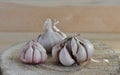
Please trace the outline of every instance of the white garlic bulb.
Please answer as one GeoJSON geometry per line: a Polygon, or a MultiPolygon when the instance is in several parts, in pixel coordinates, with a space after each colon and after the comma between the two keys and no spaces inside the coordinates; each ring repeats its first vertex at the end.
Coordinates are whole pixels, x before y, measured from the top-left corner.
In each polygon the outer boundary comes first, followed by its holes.
{"type": "Polygon", "coordinates": [[[24,63],[34,64],[45,63],[45,62],[47,58],[46,50],[44,49],[42,45],[41,45],[37,42],[33,40],[29,42],[24,46],[24,47],[20,55],[20,60],[24,63]]]}
{"type": "Polygon", "coordinates": [[[43,47],[48,51],[46,52],[51,52],[53,46],[61,41],[66,38],[66,35],[57,28],[56,25],[57,23],[58,25],[59,21],[55,21],[54,25],[53,23],[52,25],[52,21],[49,17],[45,22],[44,24],[44,28],[45,32],[38,37],[38,41],[42,46],[43,44],[43,47]]]}
{"type": "Polygon", "coordinates": [[[66,66],[70,66],[74,64],[79,64],[88,60],[91,59],[92,55],[93,55],[94,47],[93,45],[89,40],[85,39],[80,39],[80,40],[75,37],[69,37],[67,38],[60,43],[57,44],[53,47],[52,52],[52,56],[54,60],[59,61],[62,65],[66,66]]]}

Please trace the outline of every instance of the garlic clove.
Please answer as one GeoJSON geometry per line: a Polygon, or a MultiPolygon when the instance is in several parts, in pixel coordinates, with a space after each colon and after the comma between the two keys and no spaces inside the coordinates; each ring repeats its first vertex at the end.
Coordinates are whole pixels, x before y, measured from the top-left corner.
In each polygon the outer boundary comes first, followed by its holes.
{"type": "Polygon", "coordinates": [[[27,62],[24,56],[26,52],[26,48],[25,50],[24,48],[20,55],[20,57],[21,61],[27,63],[27,62]]]}
{"type": "Polygon", "coordinates": [[[76,55],[77,62],[79,62],[79,63],[83,62],[87,60],[87,56],[85,48],[81,45],[79,45],[77,54],[76,55]]]}
{"type": "MultiPolygon", "coordinates": [[[[45,60],[46,62],[48,55],[47,57],[46,51],[41,45],[37,45],[36,49],[39,50],[38,54],[39,54],[41,58],[38,60],[40,60],[39,63],[45,63],[45,60]]],[[[39,43],[38,42],[38,44],[39,44],[39,43]]]]}
{"type": "Polygon", "coordinates": [[[94,46],[93,45],[89,40],[85,39],[81,39],[81,41],[80,39],[81,45],[82,43],[85,48],[88,55],[88,59],[90,59],[92,57],[94,50],[94,46]]]}
{"type": "Polygon", "coordinates": [[[60,44],[56,44],[52,49],[52,58],[56,61],[60,60],[58,59],[58,55],[61,49],[61,48],[60,44]]]}
{"type": "Polygon", "coordinates": [[[33,55],[33,62],[35,63],[39,63],[41,60],[41,56],[42,56],[39,51],[40,50],[35,49],[33,55]]]}
{"type": "Polygon", "coordinates": [[[77,50],[77,44],[75,38],[72,38],[71,43],[71,47],[72,53],[75,57],[77,50]]]}
{"type": "Polygon", "coordinates": [[[41,56],[41,61],[39,62],[44,63],[45,62],[48,56],[47,57],[46,50],[40,45],[37,47],[35,48],[40,50],[39,51],[39,52],[41,56]],[[40,48],[42,49],[39,49],[40,48]]]}
{"type": "Polygon", "coordinates": [[[26,50],[25,57],[25,58],[28,63],[32,63],[33,54],[33,50],[32,47],[29,46],[28,50],[26,50]]]}
{"type": "Polygon", "coordinates": [[[45,52],[40,52],[41,54],[41,58],[40,63],[45,63],[45,62],[47,58],[47,56],[45,52]]]}
{"type": "Polygon", "coordinates": [[[67,66],[72,66],[70,65],[74,64],[75,61],[73,60],[66,48],[66,46],[64,46],[64,48],[60,51],[59,55],[59,59],[62,65],[67,66]]]}

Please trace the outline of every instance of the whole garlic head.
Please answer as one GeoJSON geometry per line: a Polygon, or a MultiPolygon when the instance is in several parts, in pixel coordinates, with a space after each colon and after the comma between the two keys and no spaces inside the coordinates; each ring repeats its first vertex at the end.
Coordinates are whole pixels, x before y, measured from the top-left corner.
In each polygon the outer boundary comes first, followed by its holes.
{"type": "Polygon", "coordinates": [[[59,22],[60,21],[55,21],[52,25],[52,21],[49,17],[45,22],[44,24],[44,28],[45,32],[38,37],[38,41],[42,46],[43,44],[43,47],[48,51],[46,52],[51,52],[53,46],[61,41],[66,38],[66,35],[57,28],[56,26],[59,22]]]}
{"type": "Polygon", "coordinates": [[[45,62],[47,58],[46,49],[45,51],[44,47],[37,42],[33,40],[29,42],[24,46],[24,47],[20,55],[20,60],[24,63],[34,64],[45,63],[45,62]]]}
{"type": "Polygon", "coordinates": [[[80,39],[80,40],[75,37],[69,37],[67,38],[60,43],[57,44],[53,47],[52,52],[52,56],[54,60],[59,61],[62,65],[66,66],[70,66],[74,64],[79,64],[88,60],[91,59],[92,55],[93,55],[94,47],[93,45],[89,40],[85,39],[80,39]]]}

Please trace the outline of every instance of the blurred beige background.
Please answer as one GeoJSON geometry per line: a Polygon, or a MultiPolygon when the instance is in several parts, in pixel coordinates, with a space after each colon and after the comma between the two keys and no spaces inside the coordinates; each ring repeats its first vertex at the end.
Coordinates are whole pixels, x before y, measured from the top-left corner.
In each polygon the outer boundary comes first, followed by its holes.
{"type": "Polygon", "coordinates": [[[1,0],[0,3],[0,31],[3,32],[35,32],[42,31],[42,27],[43,23],[47,17],[60,20],[60,24],[58,26],[62,31],[69,32],[113,32],[120,32],[120,8],[119,3],[120,5],[120,0],[1,0]]]}

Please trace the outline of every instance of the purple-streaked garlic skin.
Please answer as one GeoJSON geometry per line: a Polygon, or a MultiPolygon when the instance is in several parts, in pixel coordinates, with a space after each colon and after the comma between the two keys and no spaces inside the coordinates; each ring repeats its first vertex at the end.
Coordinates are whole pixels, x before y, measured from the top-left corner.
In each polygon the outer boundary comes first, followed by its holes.
{"type": "Polygon", "coordinates": [[[94,50],[94,46],[93,45],[89,40],[85,39],[80,39],[80,40],[75,37],[70,37],[72,38],[69,38],[62,41],[65,41],[55,45],[52,50],[52,58],[53,56],[54,60],[59,61],[62,65],[66,66],[70,66],[74,64],[77,64],[82,63],[92,58],[92,57],[94,50]],[[62,47],[61,45],[62,43],[62,47]]]}
{"type": "Polygon", "coordinates": [[[37,41],[48,51],[46,52],[51,52],[53,46],[61,41],[66,38],[66,35],[62,32],[56,27],[57,22],[56,21],[53,25],[52,22],[53,21],[49,18],[45,21],[44,26],[44,33],[39,36],[37,41]]]}
{"type": "Polygon", "coordinates": [[[33,64],[38,64],[45,63],[46,59],[47,61],[47,56],[46,51],[43,47],[43,46],[38,43],[38,42],[31,40],[33,41],[31,41],[26,44],[21,52],[20,56],[20,60],[24,63],[33,64]]]}

